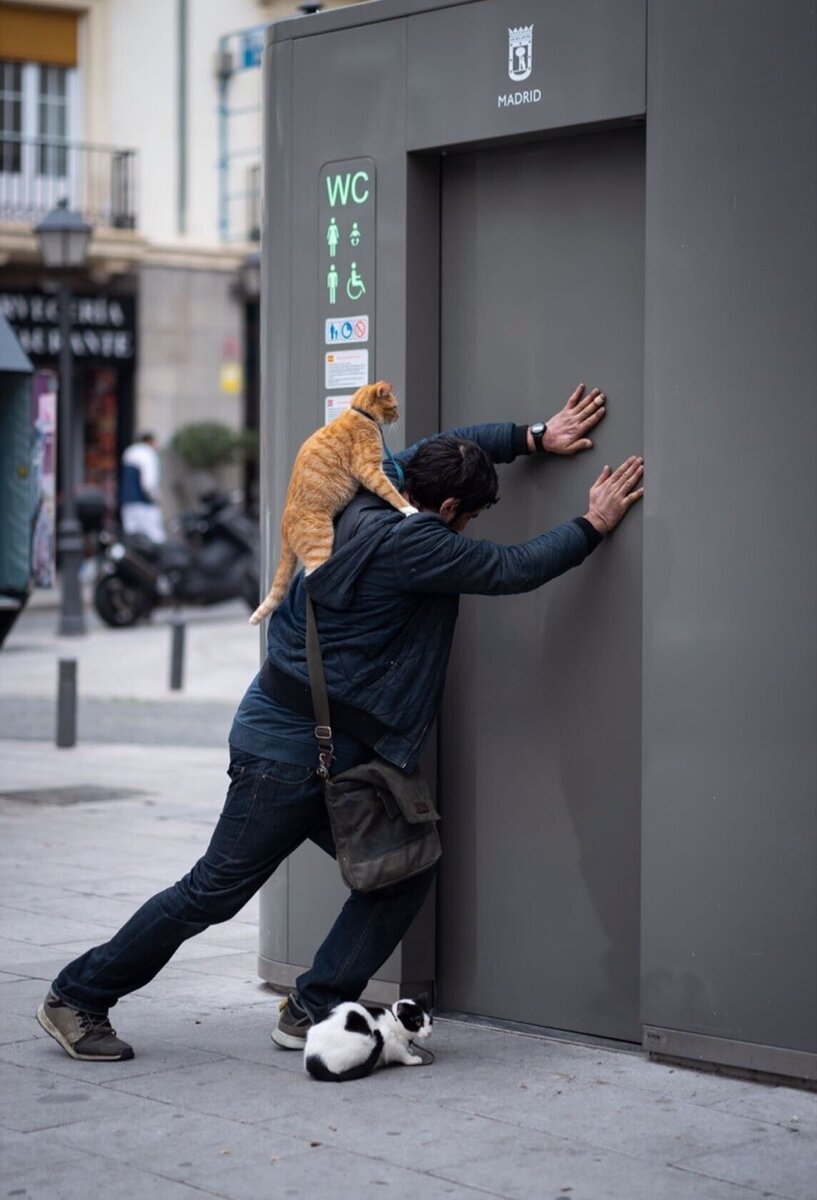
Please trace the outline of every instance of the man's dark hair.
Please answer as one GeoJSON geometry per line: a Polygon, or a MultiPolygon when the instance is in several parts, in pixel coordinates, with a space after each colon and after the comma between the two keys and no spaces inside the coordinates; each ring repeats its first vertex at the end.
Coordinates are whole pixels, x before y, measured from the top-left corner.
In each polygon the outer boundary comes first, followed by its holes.
{"type": "Polygon", "coordinates": [[[445,498],[456,498],[459,502],[458,509],[459,513],[468,513],[492,506],[498,499],[498,479],[494,465],[487,453],[473,441],[445,435],[428,440],[420,447],[404,470],[404,487],[412,502],[421,507],[438,511],[445,498]]]}
{"type": "Polygon", "coordinates": [[[148,443],[156,441],[156,435],[150,431],[146,431],[141,433],[138,440],[142,442],[148,443]]]}

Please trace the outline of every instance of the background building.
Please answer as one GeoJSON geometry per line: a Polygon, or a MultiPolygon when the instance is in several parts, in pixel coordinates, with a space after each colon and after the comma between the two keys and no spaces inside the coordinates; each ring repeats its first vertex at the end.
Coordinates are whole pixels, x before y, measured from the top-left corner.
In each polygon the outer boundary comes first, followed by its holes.
{"type": "MultiPolygon", "coordinates": [[[[118,456],[139,429],[153,429],[164,446],[175,430],[192,420],[215,420],[236,428],[258,424],[258,270],[251,254],[260,237],[261,53],[264,28],[272,21],[318,7],[287,0],[53,0],[10,3],[0,0],[0,306],[36,367],[55,366],[59,343],[55,297],[39,260],[33,229],[62,196],[95,227],[87,266],[74,284],[73,348],[81,478],[103,489],[115,505],[118,456]]],[[[172,456],[166,456],[165,504],[170,506],[184,498],[172,456]]]]}

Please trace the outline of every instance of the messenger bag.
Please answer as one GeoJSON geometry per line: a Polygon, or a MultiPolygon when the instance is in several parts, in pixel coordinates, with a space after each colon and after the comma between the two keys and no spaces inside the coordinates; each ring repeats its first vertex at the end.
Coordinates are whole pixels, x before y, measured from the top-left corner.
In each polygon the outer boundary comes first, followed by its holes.
{"type": "Polygon", "coordinates": [[[319,762],[317,773],[324,783],[326,805],[342,878],[350,889],[361,892],[371,892],[406,880],[432,867],[439,860],[442,850],[437,825],[439,818],[427,785],[417,768],[408,774],[378,756],[333,777],[330,772],[333,755],[333,737],[328,696],[312,599],[306,595],[306,645],[319,762]]]}

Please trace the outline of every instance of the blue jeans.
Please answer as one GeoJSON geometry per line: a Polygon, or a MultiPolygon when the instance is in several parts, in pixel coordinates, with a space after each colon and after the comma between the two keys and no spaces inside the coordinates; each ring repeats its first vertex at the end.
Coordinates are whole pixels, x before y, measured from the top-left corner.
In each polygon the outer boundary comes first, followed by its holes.
{"type": "MultiPolygon", "coordinates": [[[[335,853],[320,781],[311,768],[263,759],[231,747],[230,784],[225,805],[205,854],[179,882],[149,899],[109,941],[86,952],[63,969],[52,985],[57,996],[76,1008],[103,1014],[123,996],[146,985],[170,959],[182,942],[214,924],[228,920],[240,910],[289,854],[308,838],[334,857],[335,853]]],[[[356,999],[408,929],[427,893],[434,873],[432,869],[403,883],[374,893],[351,893],[309,969],[295,981],[300,999],[313,1020],[320,1020],[335,1003],[356,999]]]]}

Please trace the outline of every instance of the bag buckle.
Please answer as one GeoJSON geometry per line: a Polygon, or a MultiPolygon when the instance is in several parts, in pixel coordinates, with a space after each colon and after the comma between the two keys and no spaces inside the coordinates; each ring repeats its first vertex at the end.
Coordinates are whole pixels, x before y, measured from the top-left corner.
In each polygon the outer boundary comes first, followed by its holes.
{"type": "Polygon", "coordinates": [[[319,747],[317,775],[323,780],[329,779],[331,764],[334,758],[331,727],[327,725],[316,725],[314,730],[319,747]]]}

